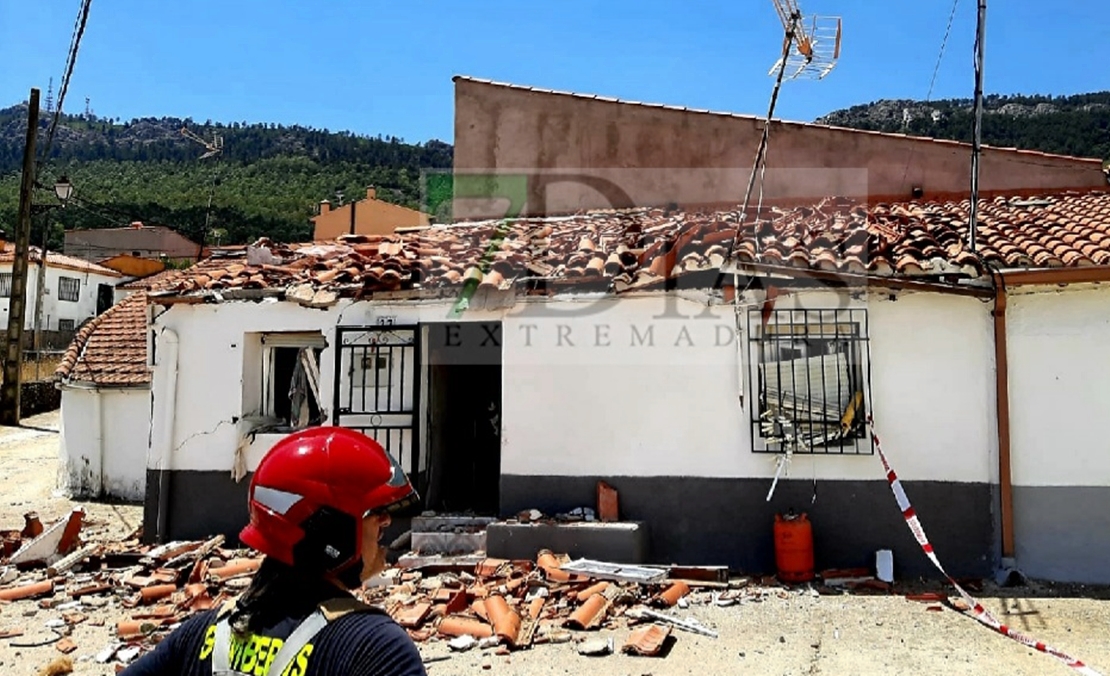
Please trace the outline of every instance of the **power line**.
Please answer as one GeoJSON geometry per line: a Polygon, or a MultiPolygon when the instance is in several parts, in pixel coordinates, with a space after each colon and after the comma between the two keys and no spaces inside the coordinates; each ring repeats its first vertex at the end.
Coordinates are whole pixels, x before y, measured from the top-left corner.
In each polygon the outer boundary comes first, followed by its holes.
{"type": "Polygon", "coordinates": [[[64,74],[61,83],[56,109],[53,114],[51,122],[36,171],[36,176],[43,165],[48,159],[58,124],[62,115],[64,103],[79,50],[81,40],[86,26],[92,0],[82,0],[75,24],[67,57],[64,74]]]}
{"type": "MultiPolygon", "coordinates": [[[[959,2],[959,0],[954,0],[952,6],[943,38],[941,43],[925,100],[926,105],[931,102],[931,98],[939,71],[946,49],[947,42],[949,37],[959,2]]],[[[905,185],[906,177],[913,158],[916,151],[916,144],[912,144],[909,156],[905,165],[901,184],[905,185]]]]}
{"type": "Polygon", "coordinates": [[[940,48],[930,83],[926,98],[926,102],[930,101],[934,86],[944,54],[951,29],[959,2],[959,0],[954,0],[943,39],[940,48]]]}

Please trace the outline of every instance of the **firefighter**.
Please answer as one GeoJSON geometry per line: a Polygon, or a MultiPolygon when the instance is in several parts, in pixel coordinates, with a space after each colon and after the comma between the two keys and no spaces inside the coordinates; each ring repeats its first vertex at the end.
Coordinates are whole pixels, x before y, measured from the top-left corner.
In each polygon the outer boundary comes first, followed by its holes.
{"type": "Polygon", "coordinates": [[[252,477],[248,495],[250,522],[240,533],[241,542],[266,556],[248,588],[239,598],[190,618],[148,653],[124,670],[123,676],[414,676],[427,676],[419,652],[408,634],[381,610],[360,603],[350,592],[384,569],[386,549],[381,540],[394,512],[414,503],[419,498],[399,465],[377,442],[353,430],[335,427],[316,427],[291,434],[277,443],[264,457],[252,477]]]}

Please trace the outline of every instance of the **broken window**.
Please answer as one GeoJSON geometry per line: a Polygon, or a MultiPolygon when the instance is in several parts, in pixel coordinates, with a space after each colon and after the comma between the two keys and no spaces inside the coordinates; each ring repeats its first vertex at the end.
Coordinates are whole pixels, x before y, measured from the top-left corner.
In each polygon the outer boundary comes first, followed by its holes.
{"type": "Polygon", "coordinates": [[[323,424],[327,415],[323,410],[320,394],[320,355],[325,344],[322,334],[265,334],[262,339],[263,354],[262,375],[262,414],[294,429],[298,429],[323,424]]]}
{"type": "Polygon", "coordinates": [[[769,312],[765,322],[762,310],[755,310],[749,316],[749,341],[753,372],[751,377],[753,450],[757,452],[775,452],[846,454],[867,454],[872,453],[866,430],[868,363],[866,310],[777,310],[769,312]]]}

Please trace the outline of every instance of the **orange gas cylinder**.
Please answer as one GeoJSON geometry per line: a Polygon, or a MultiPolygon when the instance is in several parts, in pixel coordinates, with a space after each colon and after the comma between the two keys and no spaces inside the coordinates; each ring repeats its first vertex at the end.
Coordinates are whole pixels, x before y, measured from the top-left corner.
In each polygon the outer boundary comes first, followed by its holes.
{"type": "Polygon", "coordinates": [[[775,514],[774,538],[776,565],[779,578],[786,583],[806,582],[814,579],[814,559],[812,526],[805,513],[794,515],[792,511],[787,515],[775,514]]]}

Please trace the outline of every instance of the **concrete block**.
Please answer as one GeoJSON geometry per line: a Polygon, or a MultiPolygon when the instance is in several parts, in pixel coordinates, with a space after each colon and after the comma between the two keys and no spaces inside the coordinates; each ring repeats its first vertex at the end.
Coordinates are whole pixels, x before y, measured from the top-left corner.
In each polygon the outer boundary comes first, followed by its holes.
{"type": "Polygon", "coordinates": [[[557,554],[566,554],[573,558],[585,558],[616,563],[647,563],[650,550],[649,526],[646,522],[627,522],[526,523],[504,522],[490,524],[486,531],[486,543],[488,556],[496,558],[535,560],[540,549],[548,549],[557,554]]]}
{"type": "Polygon", "coordinates": [[[414,533],[455,532],[476,531],[481,530],[497,519],[490,517],[454,516],[446,515],[440,516],[413,516],[411,523],[411,529],[414,533]]]}
{"type": "Polygon", "coordinates": [[[485,530],[474,533],[439,532],[412,532],[411,549],[418,554],[471,554],[485,550],[487,539],[485,530]]]}

